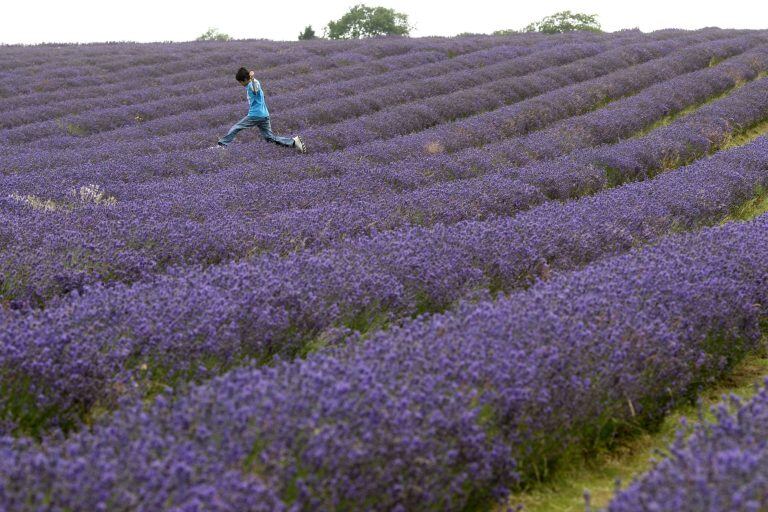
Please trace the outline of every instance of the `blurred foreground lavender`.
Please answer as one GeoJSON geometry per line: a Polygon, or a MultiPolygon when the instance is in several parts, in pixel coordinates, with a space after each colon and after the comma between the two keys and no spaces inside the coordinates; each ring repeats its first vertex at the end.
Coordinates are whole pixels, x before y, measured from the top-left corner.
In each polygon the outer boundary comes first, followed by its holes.
{"type": "Polygon", "coordinates": [[[93,428],[62,439],[55,435],[41,444],[4,438],[0,463],[0,498],[8,510],[28,510],[46,504],[55,508],[107,509],[238,510],[250,498],[253,509],[461,509],[490,495],[503,496],[507,485],[526,480],[571,449],[590,446],[622,429],[652,424],[671,406],[719,375],[759,342],[768,296],[768,214],[756,220],[680,236],[557,277],[499,301],[468,304],[455,313],[417,320],[330,353],[268,367],[238,369],[173,399],[159,396],[146,408],[142,401],[124,400],[119,411],[93,428]]]}
{"type": "Polygon", "coordinates": [[[754,512],[767,509],[768,502],[768,389],[764,387],[756,397],[741,406],[738,401],[718,407],[716,423],[699,425],[689,439],[682,430],[677,440],[670,448],[670,457],[662,461],[651,471],[614,498],[607,510],[614,512],[650,510],[659,511],[735,511],[754,512]]]}

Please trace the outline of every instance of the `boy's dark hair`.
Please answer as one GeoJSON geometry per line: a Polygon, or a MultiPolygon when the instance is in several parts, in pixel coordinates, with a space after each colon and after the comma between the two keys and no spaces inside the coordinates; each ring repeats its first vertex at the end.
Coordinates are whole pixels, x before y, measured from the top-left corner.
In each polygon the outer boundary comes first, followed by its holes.
{"type": "Polygon", "coordinates": [[[244,67],[242,67],[237,70],[236,77],[237,81],[241,82],[250,80],[249,79],[249,70],[244,67]]]}

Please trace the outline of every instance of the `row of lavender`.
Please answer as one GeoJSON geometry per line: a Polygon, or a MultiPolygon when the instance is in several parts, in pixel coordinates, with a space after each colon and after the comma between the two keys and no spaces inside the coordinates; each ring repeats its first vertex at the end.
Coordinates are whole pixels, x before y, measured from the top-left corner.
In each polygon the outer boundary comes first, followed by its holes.
{"type": "MultiPolygon", "coordinates": [[[[367,137],[359,135],[361,127],[354,128],[350,123],[342,123],[351,138],[361,139],[337,142],[343,146],[353,144],[343,153],[324,154],[301,160],[283,154],[279,161],[261,161],[260,174],[263,180],[279,182],[304,178],[308,175],[321,176],[358,174],[362,166],[380,171],[392,166],[398,171],[413,169],[423,174],[433,174],[446,167],[453,171],[458,168],[476,167],[493,159],[486,153],[523,146],[515,154],[519,163],[537,157],[542,141],[535,137],[529,140],[518,138],[528,133],[555,125],[543,138],[555,136],[554,130],[559,130],[560,146],[566,146],[565,142],[578,135],[563,119],[584,114],[656,84],[705,67],[713,59],[721,59],[739,54],[760,43],[765,43],[765,38],[756,38],[751,41],[709,43],[678,51],[667,57],[654,58],[647,54],[639,60],[653,59],[643,64],[633,66],[631,60],[636,60],[638,48],[624,48],[531,75],[512,79],[510,91],[504,93],[513,104],[426,129],[419,129],[410,134],[393,138],[383,135],[368,134],[372,142],[356,143],[367,137]],[[567,77],[573,75],[575,79],[571,85],[552,83],[547,76],[555,73],[567,77]],[[585,79],[596,74],[595,78],[585,79]]],[[[392,131],[385,124],[375,129],[392,131]]],[[[715,78],[705,74],[700,77],[707,80],[715,78]]],[[[646,45],[645,52],[653,49],[646,45]]]]}
{"type": "Polygon", "coordinates": [[[643,425],[723,371],[760,340],[759,322],[765,315],[768,250],[768,216],[753,221],[666,239],[654,245],[559,276],[499,301],[468,305],[455,313],[423,319],[310,358],[266,368],[242,368],[186,392],[170,401],[161,394],[148,407],[141,401],[125,400],[116,415],[68,439],[48,438],[39,446],[27,440],[3,438],[0,465],[0,499],[8,510],[28,510],[43,506],[61,509],[285,510],[336,509],[406,510],[460,510],[489,496],[504,496],[506,483],[525,482],[544,461],[554,461],[568,449],[597,442],[608,426],[643,425]]]}
{"type": "MultiPolygon", "coordinates": [[[[322,98],[323,108],[316,107],[302,116],[304,122],[319,116],[329,117],[327,109],[339,116],[353,116],[361,102],[360,90],[366,90],[365,103],[381,103],[394,97],[395,90],[403,96],[403,100],[416,98],[415,94],[426,94],[425,90],[408,91],[407,82],[457,71],[492,65],[533,51],[567,45],[568,41],[584,43],[591,41],[597,44],[627,44],[631,42],[648,41],[649,37],[630,32],[611,37],[567,36],[540,40],[521,38],[470,40],[458,47],[456,39],[439,46],[358,65],[353,68],[360,78],[343,80],[353,70],[332,69],[307,75],[287,76],[284,69],[260,71],[260,75],[268,81],[272,106],[284,116],[282,109],[301,106],[306,112],[307,103],[316,103],[322,98]],[[357,102],[339,101],[340,97],[358,95],[357,102]],[[336,81],[323,86],[328,77],[335,77],[336,81]],[[376,97],[372,97],[374,87],[381,89],[376,97]],[[268,80],[274,74],[282,79],[268,80]],[[310,84],[305,83],[310,78],[314,81],[310,84]],[[280,93],[290,91],[289,96],[280,93]]],[[[199,109],[226,102],[232,103],[233,95],[221,88],[221,79],[197,76],[194,80],[179,81],[184,86],[168,91],[166,87],[146,87],[146,79],[134,80],[111,92],[104,91],[104,97],[59,101],[52,106],[39,106],[35,109],[26,108],[19,112],[9,112],[10,119],[5,120],[6,127],[14,126],[25,119],[29,122],[53,117],[53,113],[76,113],[75,104],[82,110],[97,110],[99,115],[89,114],[81,122],[91,128],[97,127],[91,124],[101,122],[111,126],[116,123],[114,114],[120,111],[101,110],[112,108],[117,104],[135,107],[127,120],[133,125],[137,114],[145,120],[191,108],[199,109]]],[[[498,76],[504,67],[491,66],[485,73],[498,76]]],[[[519,73],[525,73],[526,60],[515,61],[519,73]]],[[[737,32],[706,32],[711,37],[738,34],[737,32]]],[[[654,36],[660,40],[670,38],[670,34],[662,33],[654,36]]],[[[208,74],[214,74],[220,69],[207,67],[208,74]]],[[[471,78],[465,74],[457,74],[465,81],[471,78]]],[[[467,85],[457,81],[453,89],[467,85]]],[[[475,76],[476,80],[486,79],[481,73],[475,76]]],[[[66,120],[80,124],[77,117],[66,120]]],[[[32,134],[40,138],[39,130],[32,134]]],[[[124,112],[130,109],[121,107],[124,112]]]]}
{"type": "Polygon", "coordinates": [[[712,511],[757,512],[768,507],[768,411],[768,388],[763,388],[754,399],[745,404],[733,401],[730,409],[726,403],[717,408],[717,423],[698,425],[689,440],[685,438],[685,428],[670,449],[670,457],[660,462],[657,467],[615,497],[608,508],[609,512],[625,512],[643,510],[686,512],[712,511]]]}
{"type": "MultiPolygon", "coordinates": [[[[437,221],[448,224],[468,219],[510,214],[544,202],[545,194],[560,198],[609,186],[603,170],[607,162],[613,167],[613,180],[637,178],[637,166],[613,163],[641,161],[644,173],[652,172],[651,162],[696,157],[718,146],[730,134],[767,117],[768,80],[760,80],[705,108],[643,138],[603,148],[584,151],[575,157],[513,170],[497,172],[478,178],[439,185],[401,194],[386,194],[374,185],[384,172],[352,181],[359,194],[379,192],[379,198],[361,203],[357,197],[336,199],[336,203],[305,210],[283,212],[246,222],[242,216],[258,215],[260,205],[271,197],[290,209],[291,201],[279,201],[292,197],[305,208],[313,195],[318,195],[318,203],[329,202],[345,188],[342,180],[331,180],[324,195],[316,180],[306,187],[287,187],[283,194],[271,187],[263,191],[241,185],[239,178],[224,186],[223,175],[200,181],[193,187],[138,187],[162,196],[162,200],[137,200],[120,204],[105,214],[96,206],[69,212],[30,212],[26,205],[30,200],[18,195],[5,203],[7,236],[20,242],[4,253],[5,296],[23,298],[25,286],[34,297],[69,291],[95,279],[134,280],[159,265],[200,262],[209,263],[245,256],[257,249],[284,252],[310,246],[326,246],[346,237],[373,233],[415,223],[430,225],[437,221]],[[90,243],[90,247],[70,249],[75,239],[90,243]],[[79,226],[77,231],[59,229],[62,222],[79,226]],[[189,188],[195,190],[199,199],[189,205],[189,188]],[[34,278],[25,278],[24,268],[36,268],[34,278]],[[124,246],[130,240],[144,240],[138,248],[124,246]],[[37,259],[32,265],[29,256],[35,254],[37,259]],[[37,233],[57,233],[43,237],[37,233]],[[204,218],[195,218],[204,211],[204,218]]],[[[601,127],[601,120],[615,118],[608,128],[586,138],[584,145],[623,135],[621,124],[628,134],[669,112],[710,96],[768,69],[768,52],[759,50],[725,62],[716,67],[671,80],[618,103],[608,114],[598,112],[565,123],[601,127]]],[[[550,146],[557,148],[563,129],[556,127],[537,135],[550,135],[550,146]]]]}
{"type": "MultiPolygon", "coordinates": [[[[8,155],[7,167],[28,170],[30,169],[30,163],[34,169],[34,163],[32,163],[25,153],[17,153],[13,155],[8,155]]],[[[57,160],[61,161],[61,156],[53,158],[51,153],[47,152],[41,152],[37,151],[34,156],[34,159],[42,162],[46,162],[45,166],[49,166],[57,160]]],[[[78,165],[82,164],[82,160],[85,155],[83,150],[71,154],[70,160],[73,158],[78,161],[78,165]]],[[[532,86],[533,90],[526,93],[529,95],[536,92],[535,80],[532,84],[528,82],[517,83],[517,88],[525,84],[529,90],[532,86]]],[[[116,159],[122,159],[134,163],[135,159],[131,159],[125,158],[129,155],[119,153],[112,156],[116,159]]],[[[581,62],[582,66],[588,64],[590,68],[595,68],[599,62],[581,62]]],[[[174,154],[168,156],[169,161],[179,155],[174,154]]],[[[104,162],[100,159],[98,166],[104,167],[104,162]]],[[[579,72],[575,69],[568,72],[579,72]]],[[[138,162],[140,170],[142,167],[140,162],[138,162]]],[[[168,162],[160,162],[161,166],[168,162]]],[[[157,162],[151,165],[158,166],[157,162]]],[[[105,150],[99,150],[102,154],[105,150]]],[[[580,91],[569,91],[572,93],[580,91]]],[[[554,100],[560,99],[558,98],[551,98],[554,100]]],[[[717,57],[716,53],[712,57],[717,57]]],[[[125,167],[125,162],[121,167],[125,167]]],[[[602,62],[608,62],[606,59],[602,62]]],[[[569,71],[566,69],[560,71],[569,71]]],[[[525,114],[519,112],[517,114],[525,114]]],[[[108,171],[108,169],[103,170],[108,171]]]]}
{"type": "MultiPolygon", "coordinates": [[[[451,39],[438,41],[422,40],[405,47],[402,40],[397,43],[390,41],[390,45],[398,44],[399,53],[380,51],[387,57],[355,65],[342,65],[350,54],[342,52],[337,53],[328,68],[296,75],[289,66],[262,69],[259,73],[269,80],[271,94],[283,107],[303,105],[309,100],[317,100],[318,93],[330,93],[336,96],[344,94],[357,94],[362,88],[385,85],[384,77],[389,76],[390,80],[401,82],[446,73],[446,62],[426,63],[418,69],[408,69],[417,58],[449,60],[453,69],[482,66],[506,57],[510,58],[520,52],[549,48],[570,43],[602,42],[611,41],[615,44],[626,44],[632,41],[662,40],[682,37],[682,32],[662,31],[643,36],[637,32],[628,31],[610,35],[568,34],[543,39],[530,34],[511,38],[451,39]],[[308,89],[300,95],[292,94],[291,103],[282,103],[287,99],[281,92],[294,91],[298,88],[308,89]],[[509,53],[492,53],[493,48],[505,48],[509,53]],[[346,76],[354,72],[355,80],[346,76]],[[362,76],[364,72],[376,76],[362,76]],[[320,85],[332,80],[333,84],[320,85]]],[[[141,92],[143,100],[136,99],[139,103],[159,99],[169,94],[178,95],[207,91],[213,83],[210,76],[188,75],[189,71],[170,73],[168,78],[188,86],[171,91],[157,86],[147,87],[147,82],[136,78],[142,70],[132,70],[119,80],[121,84],[106,86],[102,89],[88,88],[90,104],[77,99],[86,90],[73,92],[72,88],[55,88],[42,95],[27,98],[23,96],[3,102],[3,106],[8,109],[12,119],[4,119],[5,127],[14,125],[13,114],[22,115],[14,110],[24,107],[36,107],[41,110],[23,112],[33,119],[39,114],[49,117],[54,113],[74,113],[64,106],[75,98],[77,105],[100,108],[111,105],[108,101],[130,104],[136,103],[128,100],[132,94],[141,92]],[[34,103],[56,102],[48,107],[34,103]]],[[[205,54],[205,61],[189,61],[189,68],[204,67],[212,72],[220,67],[212,68],[210,62],[222,54],[205,54]]],[[[710,38],[749,33],[745,31],[725,31],[709,29],[697,32],[710,38]]],[[[363,52],[359,49],[353,49],[351,55],[360,57],[363,52]]],[[[377,48],[374,43],[364,49],[377,48]]],[[[314,69],[318,66],[303,66],[308,69],[314,69]]]]}
{"type": "MultiPolygon", "coordinates": [[[[378,113],[324,126],[316,126],[306,132],[306,139],[312,143],[315,152],[351,149],[338,158],[335,166],[328,167],[322,154],[299,161],[276,148],[265,154],[267,168],[275,169],[285,159],[300,165],[303,172],[320,167],[335,169],[341,161],[359,168],[361,162],[390,163],[410,157],[416,158],[485,144],[540,128],[565,117],[580,114],[626,94],[630,94],[661,80],[706,66],[712,58],[723,58],[739,53],[764,40],[760,35],[698,45],[689,52],[679,51],[664,60],[658,57],[672,53],[672,41],[614,50],[606,54],[520,77],[503,78],[475,88],[457,91],[383,110],[378,113]],[[510,117],[528,121],[519,123],[508,123],[510,117]],[[627,79],[629,74],[634,74],[634,79],[627,79]],[[649,60],[646,65],[636,65],[649,60]]],[[[163,131],[168,133],[173,118],[163,120],[163,131]]],[[[197,137],[200,132],[195,131],[176,138],[197,137]]],[[[559,52],[567,54],[566,48],[558,48],[559,52]]],[[[677,50],[684,44],[676,41],[677,50]]]]}
{"type": "MultiPolygon", "coordinates": [[[[332,172],[334,176],[327,180],[306,181],[307,166],[293,170],[291,163],[302,161],[297,159],[283,160],[260,169],[260,178],[275,181],[275,186],[269,186],[269,197],[280,197],[280,202],[292,198],[303,208],[327,203],[329,196],[326,188],[342,192],[342,197],[359,189],[376,192],[424,186],[433,183],[525,164],[538,159],[554,157],[581,147],[596,145],[627,137],[665,116],[710,98],[764,72],[768,47],[760,46],[711,68],[685,73],[671,77],[660,77],[660,83],[648,84],[647,89],[625,90],[610,95],[601,101],[613,100],[605,108],[570,118],[562,112],[554,113],[554,105],[565,103],[569,108],[578,109],[558,90],[517,103],[518,115],[534,117],[538,113],[537,125],[513,130],[480,147],[474,146],[471,133],[449,156],[441,151],[433,156],[401,154],[393,164],[373,166],[373,173],[360,173],[360,157],[351,160],[342,156],[321,157],[312,163],[326,173],[332,172]],[[324,192],[315,201],[305,191],[317,188],[324,192]],[[536,134],[525,135],[530,130],[542,130],[536,134]],[[300,179],[303,183],[286,183],[300,179]]],[[[648,67],[633,68],[596,80],[601,86],[612,79],[625,80],[639,71],[648,72],[648,68],[670,66],[670,62],[663,59],[648,67]]],[[[136,196],[136,188],[120,187],[114,191],[126,200],[136,196]]],[[[227,178],[242,183],[245,177],[240,168],[227,178]]],[[[573,64],[595,64],[609,55],[603,55],[595,59],[589,59],[573,64]]],[[[438,148],[443,145],[442,137],[436,135],[433,145],[438,148]]],[[[578,93],[595,84],[590,82],[576,90],[567,91],[578,93]]],[[[167,185],[176,186],[171,179],[157,186],[167,185]]],[[[216,178],[219,187],[223,185],[220,172],[216,178]]],[[[569,65],[552,71],[566,72],[569,65]]],[[[263,204],[264,198],[252,198],[263,204]]]]}
{"type": "MultiPolygon", "coordinates": [[[[295,180],[275,184],[251,183],[252,178],[242,167],[208,176],[180,179],[171,179],[141,184],[110,184],[110,192],[123,201],[149,200],[160,192],[170,204],[180,203],[172,197],[188,187],[207,191],[204,195],[247,215],[270,213],[277,210],[304,208],[376,198],[390,198],[395,190],[420,188],[448,180],[488,173],[500,173],[510,166],[510,158],[521,162],[520,155],[534,146],[545,148],[526,160],[548,158],[584,146],[591,146],[630,136],[644,126],[725,91],[765,73],[768,54],[764,46],[726,61],[712,68],[686,74],[650,87],[634,96],[613,102],[608,108],[556,123],[541,133],[527,137],[513,137],[509,140],[455,153],[449,158],[444,155],[416,160],[409,159],[391,166],[378,166],[370,172],[362,173],[350,168],[341,176],[295,180]]],[[[721,107],[716,114],[727,120],[726,128],[742,129],[759,118],[759,111],[751,117],[727,111],[737,102],[735,98],[716,103],[721,107]]],[[[695,122],[700,133],[710,134],[719,126],[711,126],[716,108],[709,107],[685,118],[685,123],[695,122]]],[[[37,189],[19,179],[6,179],[7,186],[32,193],[37,189]]],[[[42,191],[45,197],[57,198],[58,191],[49,187],[42,191]]],[[[649,139],[662,132],[657,131],[639,141],[649,146],[649,139]]],[[[665,132],[653,145],[665,142],[671,134],[665,132]]],[[[566,165],[570,159],[559,158],[558,165],[566,165]]],[[[586,159],[586,151],[579,151],[580,159],[586,159]]],[[[734,95],[743,102],[743,93],[734,95]]],[[[672,160],[671,155],[665,153],[665,159],[672,160]]],[[[527,174],[517,169],[513,174],[527,174]]]]}
{"type": "Polygon", "coordinates": [[[283,258],[271,254],[246,262],[215,266],[203,272],[200,268],[173,269],[171,274],[131,286],[96,287],[37,313],[5,313],[2,320],[0,366],[11,379],[3,384],[9,392],[0,408],[10,429],[33,430],[51,425],[70,427],[97,405],[111,407],[122,393],[145,392],[147,386],[209,376],[239,363],[245,357],[268,361],[274,353],[289,357],[335,338],[344,326],[360,330],[427,311],[437,311],[481,290],[515,290],[561,270],[572,269],[674,232],[715,222],[768,184],[768,139],[762,138],[753,143],[646,182],[630,184],[570,203],[547,203],[515,217],[395,231],[341,243],[318,253],[299,252],[283,258]]]}
{"type": "MultiPolygon", "coordinates": [[[[386,76],[392,75],[390,79],[399,83],[374,91],[368,90],[363,94],[351,99],[333,101],[340,96],[339,91],[359,91],[360,87],[371,86],[369,77],[369,83],[341,84],[341,88],[332,83],[333,90],[323,91],[314,90],[314,99],[323,98],[322,105],[309,110],[302,100],[294,101],[295,106],[301,105],[301,109],[291,112],[281,112],[281,120],[295,124],[294,118],[302,118],[301,124],[318,120],[337,120],[376,110],[396,99],[413,101],[423,94],[435,95],[442,90],[454,90],[502,76],[506,70],[514,69],[516,74],[524,74],[546,62],[566,58],[567,45],[558,44],[553,51],[541,53],[537,58],[521,59],[489,66],[485,73],[456,72],[442,80],[421,80],[419,88],[400,83],[402,73],[387,73],[380,77],[380,83],[387,83],[386,76]]],[[[134,126],[137,114],[144,120],[166,112],[177,112],[184,109],[184,101],[193,102],[198,109],[202,107],[201,101],[208,105],[221,103],[210,94],[187,95],[186,98],[165,100],[165,102],[148,104],[138,109],[132,106],[109,110],[98,110],[87,115],[81,122],[74,118],[71,123],[86,129],[104,128],[123,121],[116,121],[115,116],[127,119],[134,126]]],[[[531,52],[517,45],[512,47],[496,47],[496,51],[476,52],[475,58],[470,59],[468,55],[458,61],[426,66],[422,66],[421,72],[411,72],[408,76],[430,76],[439,70],[444,73],[452,68],[448,64],[457,64],[461,67],[470,68],[501,60],[509,56],[509,52],[531,52]]],[[[47,124],[29,126],[17,134],[23,139],[38,138],[48,133],[60,133],[63,127],[49,120],[47,124]]],[[[613,43],[627,44],[632,41],[649,40],[636,36],[632,37],[614,38],[613,43]]],[[[533,48],[544,48],[553,46],[553,42],[544,41],[533,48]]],[[[142,123],[141,131],[152,129],[152,123],[142,123]]],[[[604,45],[612,41],[605,37],[595,43],[604,45]]],[[[698,37],[714,37],[714,33],[701,33],[698,37]]],[[[589,51],[589,45],[583,45],[583,51],[589,51]]],[[[279,95],[277,102],[279,107],[282,102],[279,95]]],[[[720,38],[727,34],[716,33],[720,38]]],[[[496,89],[503,89],[501,82],[496,89]]],[[[222,108],[218,108],[216,112],[222,112],[222,108]]],[[[118,134],[110,133],[113,137],[118,134]]]]}
{"type": "MultiPolygon", "coordinates": [[[[759,49],[728,60],[714,68],[692,73],[651,88],[638,96],[615,102],[604,114],[599,112],[558,123],[544,133],[534,136],[535,142],[514,138],[502,144],[491,144],[480,150],[471,150],[455,154],[453,159],[442,157],[406,161],[389,168],[377,167],[374,173],[359,174],[349,169],[348,176],[265,187],[261,181],[258,190],[251,184],[242,182],[248,179],[240,166],[231,173],[220,172],[213,176],[195,180],[183,179],[155,181],[141,184],[130,183],[122,184],[103,176],[112,195],[119,197],[120,201],[146,199],[161,194],[165,197],[185,194],[185,189],[191,185],[197,190],[207,187],[212,195],[219,188],[219,197],[233,196],[228,203],[233,208],[238,207],[232,201],[246,202],[257,205],[256,211],[263,210],[257,206],[265,205],[267,212],[276,208],[278,203],[281,210],[292,203],[301,208],[325,204],[331,201],[354,199],[391,191],[395,188],[429,185],[433,181],[449,179],[468,171],[488,171],[499,168],[501,163],[494,160],[509,159],[509,149],[527,144],[557,148],[563,145],[563,132],[567,132],[570,148],[603,142],[626,135],[670,112],[675,111],[727,89],[740,81],[754,78],[755,73],[765,70],[765,51],[759,49]],[[594,134],[606,117],[619,125],[594,134]],[[577,143],[573,133],[576,125],[590,125],[577,143]],[[241,198],[243,186],[251,189],[241,198]],[[235,187],[239,188],[238,193],[232,193],[235,187]]],[[[7,176],[2,179],[3,186],[21,195],[34,194],[53,200],[67,199],[66,187],[93,176],[94,169],[88,165],[62,185],[61,180],[54,187],[46,178],[48,173],[34,172],[7,176]]],[[[551,149],[539,157],[550,157],[558,152],[551,149]]]]}

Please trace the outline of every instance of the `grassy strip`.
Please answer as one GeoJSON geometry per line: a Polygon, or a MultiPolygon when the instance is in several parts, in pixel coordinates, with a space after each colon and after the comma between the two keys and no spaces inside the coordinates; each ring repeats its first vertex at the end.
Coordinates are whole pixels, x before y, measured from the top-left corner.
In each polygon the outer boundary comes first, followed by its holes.
{"type": "Polygon", "coordinates": [[[727,140],[720,149],[728,149],[744,145],[759,137],[768,135],[768,118],[762,122],[739,132],[734,132],[734,135],[727,140]]]}
{"type": "Polygon", "coordinates": [[[716,386],[705,390],[701,393],[698,404],[690,404],[680,407],[666,417],[656,432],[644,432],[631,438],[622,440],[612,450],[601,452],[597,457],[572,461],[561,469],[553,479],[537,485],[529,491],[514,494],[510,499],[510,505],[523,505],[524,510],[534,512],[554,511],[565,512],[583,512],[585,508],[585,496],[589,495],[589,502],[592,507],[606,507],[617,488],[617,481],[625,483],[651,469],[660,456],[666,456],[668,446],[674,439],[681,420],[685,418],[691,431],[697,422],[714,419],[709,408],[721,401],[723,394],[733,394],[745,399],[752,398],[768,374],[768,353],[748,356],[735,367],[733,371],[716,386]]]}
{"type": "MultiPolygon", "coordinates": [[[[679,155],[662,161],[660,166],[656,168],[647,168],[649,179],[663,172],[674,170],[721,151],[745,145],[762,136],[768,135],[768,119],[757,124],[745,127],[737,126],[720,141],[712,141],[712,146],[706,153],[691,155],[684,157],[679,155]]],[[[684,110],[669,116],[655,128],[669,124],[676,119],[692,113],[708,104],[720,99],[749,82],[746,81],[726,92],[698,105],[689,106],[684,110]]],[[[608,188],[614,188],[630,182],[637,181],[637,178],[629,179],[619,171],[606,166],[605,171],[608,184],[608,188]]],[[[760,74],[758,78],[768,77],[768,71],[760,74]]],[[[642,135],[635,135],[630,138],[635,138],[642,135]]]]}
{"type": "Polygon", "coordinates": [[[713,96],[704,101],[690,105],[679,111],[670,114],[657,121],[651,125],[637,132],[630,138],[639,138],[646,135],[654,130],[668,125],[682,117],[692,113],[704,106],[724,98],[749,83],[763,78],[768,77],[768,72],[759,72],[757,76],[750,80],[740,80],[732,87],[722,93],[713,96]]]}
{"type": "Polygon", "coordinates": [[[743,221],[752,219],[767,212],[768,212],[768,191],[764,190],[759,190],[757,196],[741,206],[723,220],[721,224],[732,221],[743,221]]]}

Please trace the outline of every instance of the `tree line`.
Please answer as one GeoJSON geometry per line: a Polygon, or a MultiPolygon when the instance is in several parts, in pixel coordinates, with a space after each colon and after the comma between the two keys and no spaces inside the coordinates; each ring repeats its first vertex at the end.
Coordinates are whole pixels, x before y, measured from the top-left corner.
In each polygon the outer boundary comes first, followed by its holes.
{"type": "MultiPolygon", "coordinates": [[[[352,7],[338,20],[330,21],[324,29],[323,37],[330,39],[352,39],[381,36],[408,36],[413,28],[408,22],[408,15],[386,7],[370,7],[364,4],[359,4],[352,7]]],[[[526,32],[538,32],[550,34],[582,30],[586,31],[601,32],[601,27],[595,14],[573,13],[567,10],[558,12],[534,22],[519,30],[513,29],[494,30],[493,35],[507,35],[526,32]]],[[[229,35],[219,32],[216,28],[211,28],[199,37],[196,41],[226,41],[232,39],[229,35]]],[[[312,26],[308,24],[298,36],[298,40],[310,40],[319,38],[312,26]]]]}

